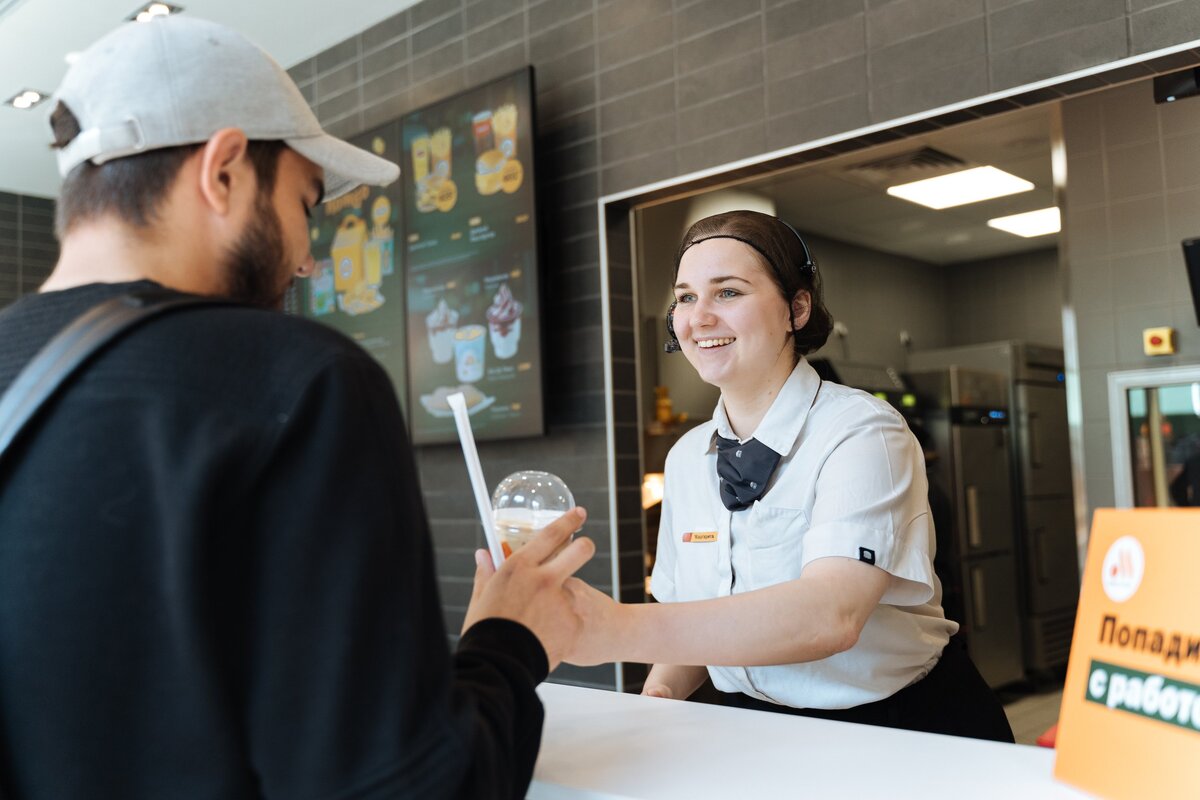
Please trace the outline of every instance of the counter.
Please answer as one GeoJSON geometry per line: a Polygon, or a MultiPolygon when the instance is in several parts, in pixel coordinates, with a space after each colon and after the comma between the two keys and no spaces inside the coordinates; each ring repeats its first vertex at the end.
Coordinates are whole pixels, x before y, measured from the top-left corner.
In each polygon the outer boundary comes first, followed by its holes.
{"type": "Polygon", "coordinates": [[[974,800],[1083,800],[1091,796],[1053,779],[1053,750],[798,717],[544,683],[538,690],[546,709],[546,722],[529,797],[533,800],[617,800],[623,798],[681,799],[718,798],[885,798],[892,800],[968,797],[974,800]]]}

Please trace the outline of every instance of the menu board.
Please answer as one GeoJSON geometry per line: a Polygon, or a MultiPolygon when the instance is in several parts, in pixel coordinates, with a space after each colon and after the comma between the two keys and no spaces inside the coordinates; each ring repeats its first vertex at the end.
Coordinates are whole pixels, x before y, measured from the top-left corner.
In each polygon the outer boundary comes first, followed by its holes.
{"type": "Polygon", "coordinates": [[[404,234],[411,434],[416,444],[456,441],[457,435],[447,396],[463,391],[476,438],[483,440],[539,435],[543,432],[542,365],[534,183],[532,69],[528,68],[402,117],[402,184],[407,224],[404,234]]]}
{"type": "MultiPolygon", "coordinates": [[[[362,186],[313,210],[310,226],[311,247],[316,267],[310,279],[297,281],[294,311],[344,332],[380,362],[395,386],[402,408],[406,408],[406,358],[402,270],[398,262],[395,243],[400,224],[400,184],[387,187],[362,186]]],[[[400,122],[393,121],[349,141],[389,160],[398,161],[400,152],[400,122]]]]}

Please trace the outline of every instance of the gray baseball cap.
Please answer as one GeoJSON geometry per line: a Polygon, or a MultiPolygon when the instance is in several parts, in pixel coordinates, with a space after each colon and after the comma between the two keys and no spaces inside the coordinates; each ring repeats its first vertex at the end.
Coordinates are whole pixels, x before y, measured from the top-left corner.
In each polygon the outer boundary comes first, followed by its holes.
{"type": "Polygon", "coordinates": [[[97,164],[159,148],[202,143],[222,128],[238,127],[252,140],[279,140],[325,170],[325,199],[332,199],[362,184],[387,185],[399,177],[398,165],[325,133],[289,74],[265,52],[229,27],[177,14],[143,23],[128,22],[97,41],[71,66],[54,96],[78,118],[81,133],[57,154],[59,173],[64,177],[84,160],[97,164]]]}

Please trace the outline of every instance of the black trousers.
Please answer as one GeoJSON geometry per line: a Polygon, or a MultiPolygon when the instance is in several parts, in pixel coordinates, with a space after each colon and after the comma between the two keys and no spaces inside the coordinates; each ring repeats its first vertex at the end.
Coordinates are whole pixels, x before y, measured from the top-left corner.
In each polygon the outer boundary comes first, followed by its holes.
{"type": "Polygon", "coordinates": [[[945,734],[1013,743],[1014,737],[1001,704],[971,661],[961,640],[952,637],[935,667],[923,679],[882,700],[846,709],[802,709],[765,702],[741,693],[723,693],[724,703],[729,706],[918,731],[945,734]]]}

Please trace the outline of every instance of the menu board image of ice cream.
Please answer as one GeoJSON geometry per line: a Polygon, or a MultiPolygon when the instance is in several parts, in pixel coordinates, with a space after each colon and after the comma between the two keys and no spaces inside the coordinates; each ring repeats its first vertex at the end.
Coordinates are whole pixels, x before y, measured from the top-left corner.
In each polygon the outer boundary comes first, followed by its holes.
{"type": "MultiPolygon", "coordinates": [[[[395,386],[403,409],[407,392],[403,281],[396,245],[402,203],[400,186],[384,187],[362,186],[313,210],[310,226],[311,249],[316,267],[310,279],[297,281],[296,312],[338,329],[352,338],[381,362],[395,386]]],[[[394,121],[354,139],[354,143],[388,159],[400,160],[400,124],[394,121]]]]}
{"type": "Polygon", "coordinates": [[[543,433],[542,363],[533,159],[532,69],[527,69],[411,113],[401,120],[402,162],[409,170],[402,178],[406,225],[403,237],[411,433],[416,444],[456,441],[457,433],[446,397],[460,390],[465,394],[475,436],[481,440],[537,435],[543,433]]]}

